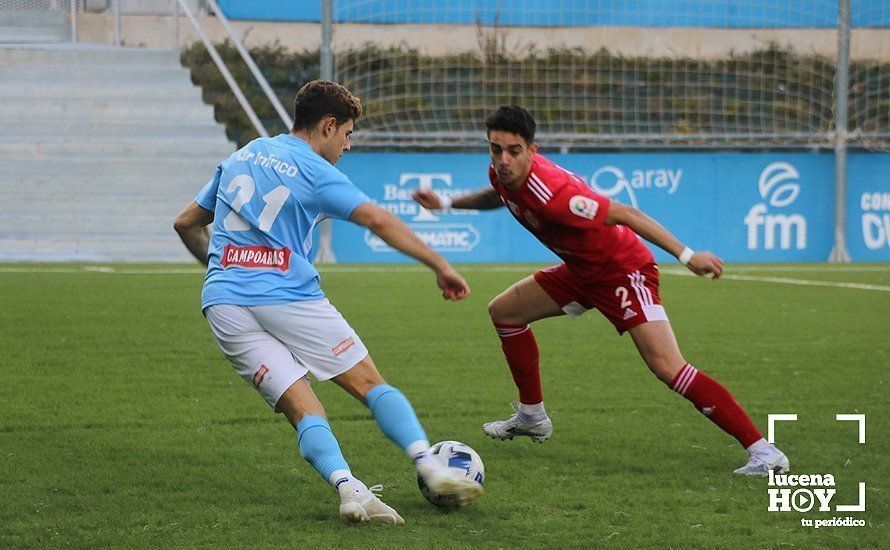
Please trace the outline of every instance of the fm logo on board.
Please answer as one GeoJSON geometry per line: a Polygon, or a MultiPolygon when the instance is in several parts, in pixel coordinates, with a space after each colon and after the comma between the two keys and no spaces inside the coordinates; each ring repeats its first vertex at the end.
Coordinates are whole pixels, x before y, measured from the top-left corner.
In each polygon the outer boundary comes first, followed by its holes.
{"type": "Polygon", "coordinates": [[[785,162],[776,162],[769,165],[761,172],[758,183],[758,190],[763,201],[752,206],[743,220],[747,230],[747,249],[752,250],[762,249],[769,250],[777,249],[784,250],[796,249],[802,250],[807,248],[807,219],[800,213],[787,213],[786,207],[792,205],[799,195],[801,188],[799,182],[800,175],[794,166],[785,162]]]}

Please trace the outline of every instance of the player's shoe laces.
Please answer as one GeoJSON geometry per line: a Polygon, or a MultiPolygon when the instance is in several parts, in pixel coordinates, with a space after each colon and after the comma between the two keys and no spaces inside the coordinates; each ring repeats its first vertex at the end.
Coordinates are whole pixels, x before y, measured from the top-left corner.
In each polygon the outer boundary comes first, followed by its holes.
{"type": "Polygon", "coordinates": [[[790,471],[789,462],[784,453],[774,446],[770,444],[770,448],[764,452],[754,453],[750,456],[748,462],[742,467],[734,470],[734,474],[753,476],[760,476],[767,477],[770,470],[776,473],[784,473],[790,471]]]}
{"type": "Polygon", "coordinates": [[[393,525],[404,525],[404,519],[392,508],[380,500],[378,496],[382,488],[381,484],[367,488],[363,487],[356,488],[348,486],[340,488],[341,500],[339,511],[341,520],[347,523],[356,523],[368,521],[393,525]]]}
{"type": "Polygon", "coordinates": [[[552,433],[552,423],[548,416],[542,420],[529,422],[521,418],[518,410],[518,406],[514,403],[513,405],[515,412],[508,420],[488,422],[483,425],[483,430],[485,434],[493,438],[504,440],[511,440],[516,436],[527,436],[531,438],[533,442],[539,443],[548,439],[552,433]]]}
{"type": "Polygon", "coordinates": [[[451,498],[461,507],[470,506],[484,493],[483,487],[475,481],[465,476],[462,472],[440,465],[434,465],[427,462],[417,463],[417,471],[423,478],[431,493],[451,498]]]}

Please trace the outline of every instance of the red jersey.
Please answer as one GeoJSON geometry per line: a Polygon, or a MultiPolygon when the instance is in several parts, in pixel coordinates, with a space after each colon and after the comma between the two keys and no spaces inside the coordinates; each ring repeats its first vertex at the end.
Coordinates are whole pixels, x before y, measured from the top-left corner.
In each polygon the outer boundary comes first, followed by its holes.
{"type": "Polygon", "coordinates": [[[561,258],[570,270],[585,280],[599,280],[623,274],[654,262],[651,252],[631,229],[621,225],[612,226],[603,224],[611,200],[592,191],[581,178],[565,170],[539,154],[534,154],[530,174],[517,190],[511,191],[498,182],[493,167],[488,168],[490,182],[515,218],[541,242],[561,258]]]}

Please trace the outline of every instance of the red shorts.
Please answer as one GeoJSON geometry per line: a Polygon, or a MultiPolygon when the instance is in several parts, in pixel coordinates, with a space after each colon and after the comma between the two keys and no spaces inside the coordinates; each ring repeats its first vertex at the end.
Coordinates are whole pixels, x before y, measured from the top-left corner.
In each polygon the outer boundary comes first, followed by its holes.
{"type": "Polygon", "coordinates": [[[563,263],[534,273],[534,278],[547,294],[571,317],[578,317],[590,309],[596,308],[612,323],[620,334],[632,328],[649,321],[668,321],[658,293],[658,269],[656,264],[650,263],[639,269],[623,273],[617,272],[614,276],[604,280],[592,282],[581,279],[563,263]]]}

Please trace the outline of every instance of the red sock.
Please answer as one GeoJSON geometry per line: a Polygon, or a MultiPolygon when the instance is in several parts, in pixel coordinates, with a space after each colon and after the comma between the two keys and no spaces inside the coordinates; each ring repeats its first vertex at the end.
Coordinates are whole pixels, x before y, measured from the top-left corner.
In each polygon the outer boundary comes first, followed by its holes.
{"type": "Polygon", "coordinates": [[[519,390],[520,402],[524,404],[537,404],[543,401],[539,368],[539,352],[533,332],[528,325],[509,325],[495,322],[494,324],[502,344],[502,348],[511,372],[515,384],[519,390]]]}
{"type": "Polygon", "coordinates": [[[710,377],[694,368],[691,364],[686,364],[669,385],[672,389],[693,403],[695,407],[723,430],[737,439],[745,449],[763,437],[742,407],[738,403],[729,391],[719,383],[710,377]]]}

